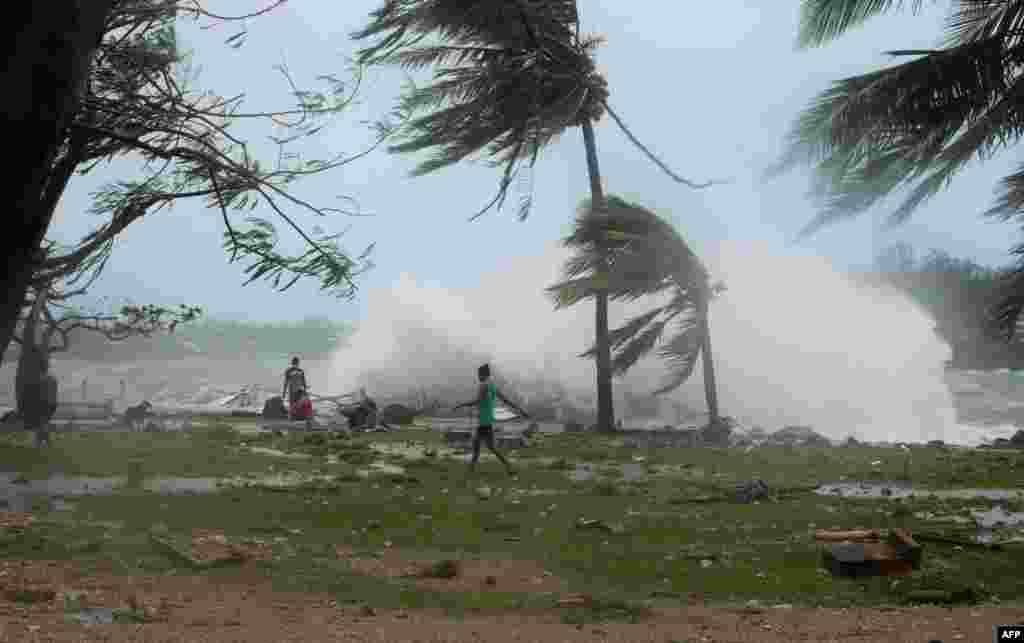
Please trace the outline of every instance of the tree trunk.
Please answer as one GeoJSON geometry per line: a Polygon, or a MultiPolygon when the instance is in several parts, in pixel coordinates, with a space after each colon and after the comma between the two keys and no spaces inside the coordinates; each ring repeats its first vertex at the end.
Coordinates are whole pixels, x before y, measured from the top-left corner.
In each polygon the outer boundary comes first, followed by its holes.
{"type": "Polygon", "coordinates": [[[37,330],[38,322],[45,304],[45,291],[40,290],[24,324],[20,354],[15,377],[15,391],[17,408],[23,415],[27,405],[38,405],[38,400],[26,398],[27,391],[39,391],[38,384],[42,380],[44,368],[43,361],[48,358],[46,346],[40,346],[37,330]]]}
{"type": "Polygon", "coordinates": [[[12,186],[6,211],[13,213],[6,231],[10,250],[4,259],[2,276],[3,301],[0,305],[0,362],[9,345],[39,258],[39,250],[50,222],[52,209],[41,208],[54,164],[65,142],[68,126],[77,111],[95,51],[100,43],[115,0],[34,0],[15,3],[5,9],[5,19],[0,29],[0,41],[6,63],[0,75],[0,84],[10,90],[2,108],[9,131],[17,131],[19,140],[31,142],[19,146],[19,159],[7,169],[7,185],[12,186]]]}
{"type": "Polygon", "coordinates": [[[709,426],[716,426],[720,419],[712,349],[710,335],[710,328],[708,311],[709,305],[705,299],[701,307],[702,345],[701,350],[705,392],[709,416],[709,426]]]}
{"type": "MultiPolygon", "coordinates": [[[[597,379],[598,431],[605,432],[614,432],[615,426],[614,405],[612,395],[611,347],[608,318],[608,297],[606,289],[600,289],[595,294],[595,334],[597,379]]],[[[591,199],[594,207],[599,208],[606,204],[597,157],[595,140],[592,124],[588,119],[582,123],[591,193],[591,199]]],[[[607,257],[603,260],[602,275],[608,275],[607,257]]]]}

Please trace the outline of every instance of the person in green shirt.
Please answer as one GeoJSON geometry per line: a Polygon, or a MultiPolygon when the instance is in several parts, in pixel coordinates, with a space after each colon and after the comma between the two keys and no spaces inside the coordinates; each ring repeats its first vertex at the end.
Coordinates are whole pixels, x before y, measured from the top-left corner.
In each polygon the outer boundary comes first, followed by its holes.
{"type": "Polygon", "coordinates": [[[480,454],[480,446],[482,441],[505,467],[509,475],[514,475],[514,470],[506,459],[496,447],[494,439],[495,409],[495,403],[497,398],[519,413],[522,417],[530,417],[523,409],[503,395],[491,378],[490,368],[487,363],[478,368],[478,375],[479,383],[477,399],[454,406],[455,410],[474,405],[478,407],[478,413],[479,423],[473,439],[473,455],[469,466],[470,472],[474,471],[480,454]]]}

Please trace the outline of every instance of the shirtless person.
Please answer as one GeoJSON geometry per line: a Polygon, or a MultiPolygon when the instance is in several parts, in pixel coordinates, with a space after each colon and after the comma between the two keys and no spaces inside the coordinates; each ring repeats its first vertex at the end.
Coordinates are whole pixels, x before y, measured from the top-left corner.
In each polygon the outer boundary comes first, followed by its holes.
{"type": "Polygon", "coordinates": [[[285,402],[288,409],[290,410],[292,405],[300,399],[302,392],[308,390],[308,387],[304,371],[299,366],[299,357],[293,357],[291,361],[291,366],[285,371],[282,398],[285,402]]]}
{"type": "Polygon", "coordinates": [[[480,454],[480,446],[482,440],[491,452],[503,463],[509,475],[514,475],[514,471],[509,463],[496,447],[494,439],[495,409],[495,400],[499,399],[519,413],[522,417],[529,417],[527,413],[503,395],[490,378],[491,374],[489,365],[485,364],[478,368],[479,385],[477,399],[457,405],[454,410],[476,405],[478,409],[479,425],[474,435],[472,459],[470,463],[470,472],[474,471],[480,454]]]}

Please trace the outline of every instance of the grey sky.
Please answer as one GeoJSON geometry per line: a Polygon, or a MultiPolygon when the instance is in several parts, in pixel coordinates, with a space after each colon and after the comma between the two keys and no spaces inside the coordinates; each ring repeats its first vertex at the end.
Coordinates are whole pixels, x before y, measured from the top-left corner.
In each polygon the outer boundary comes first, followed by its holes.
{"type": "MultiPolygon", "coordinates": [[[[944,6],[881,17],[824,49],[795,51],[799,3],[727,0],[701,5],[700,11],[659,0],[580,0],[584,30],[607,37],[597,57],[610,85],[610,102],[640,138],[680,173],[696,180],[734,176],[736,183],[696,192],[674,183],[644,158],[607,118],[597,126],[598,154],[607,189],[672,216],[699,253],[712,253],[723,239],[765,239],[779,254],[815,213],[806,198],[807,176],[799,172],[762,185],[759,173],[778,156],[786,132],[796,113],[831,82],[885,64],[884,50],[931,46],[940,38],[944,6]]],[[[241,264],[229,265],[220,245],[221,215],[197,202],[184,203],[132,226],[122,237],[96,293],[131,297],[137,301],[199,304],[213,315],[260,319],[297,319],[314,314],[355,321],[362,315],[366,290],[390,286],[403,271],[454,288],[477,286],[479,274],[497,268],[503,256],[535,254],[562,234],[588,188],[581,137],[574,129],[544,152],[534,173],[534,211],[525,224],[516,221],[514,205],[469,224],[466,219],[492,197],[499,172],[482,164],[465,164],[422,179],[407,177],[416,160],[379,152],[344,169],[300,183],[295,190],[307,200],[330,206],[338,193],[354,197],[373,217],[318,220],[303,214],[299,221],[337,231],[352,226],[343,243],[354,254],[376,241],[375,268],[360,281],[363,292],[353,303],[338,302],[308,282],[280,295],[261,282],[242,288],[241,264]]],[[[227,96],[246,91],[249,109],[289,106],[288,87],[272,67],[284,60],[302,85],[313,85],[316,74],[344,72],[344,58],[357,49],[347,35],[362,25],[381,0],[351,0],[347,3],[294,0],[270,16],[250,21],[248,43],[235,51],[222,43],[235,29],[204,31],[185,23],[181,34],[202,70],[199,85],[227,96]]],[[[878,228],[885,211],[826,229],[802,244],[843,267],[864,266],[881,245],[903,239],[924,250],[935,247],[991,265],[1006,263],[1008,250],[1018,239],[1017,227],[983,221],[978,214],[990,205],[999,179],[1013,166],[1012,153],[964,171],[951,187],[920,209],[911,223],[889,233],[878,228]]],[[[396,71],[376,70],[367,79],[360,106],[323,131],[310,149],[320,147],[322,156],[358,150],[370,139],[358,122],[390,111],[402,77],[396,71]]],[[[132,164],[122,161],[72,181],[51,234],[70,242],[89,230],[89,194],[105,181],[131,178],[132,164]]],[[[212,3],[229,11],[243,11],[236,3],[212,3]]],[[[270,134],[264,125],[253,136],[270,134]]]]}

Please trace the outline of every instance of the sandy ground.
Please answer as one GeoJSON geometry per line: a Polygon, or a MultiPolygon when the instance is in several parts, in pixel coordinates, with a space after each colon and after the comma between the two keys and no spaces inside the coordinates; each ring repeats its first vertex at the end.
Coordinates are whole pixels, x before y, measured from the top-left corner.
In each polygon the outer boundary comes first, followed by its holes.
{"type": "Polygon", "coordinates": [[[993,625],[1024,622],[1024,607],[877,609],[709,608],[700,604],[699,595],[692,595],[690,605],[657,610],[641,624],[563,625],[560,609],[504,612],[472,612],[457,620],[437,610],[382,610],[334,603],[329,595],[280,592],[254,570],[243,567],[229,577],[207,578],[191,576],[118,576],[111,568],[88,574],[65,561],[4,561],[0,566],[0,582],[9,587],[55,588],[58,592],[56,599],[23,606],[0,598],[0,641],[218,641],[477,642],[574,642],[579,641],[727,643],[738,642],[777,643],[799,641],[858,641],[884,643],[925,643],[929,640],[982,642],[991,641],[993,625]],[[83,606],[112,608],[134,603],[149,622],[138,624],[86,625],[68,622],[60,591],[83,591],[83,606]]]}

